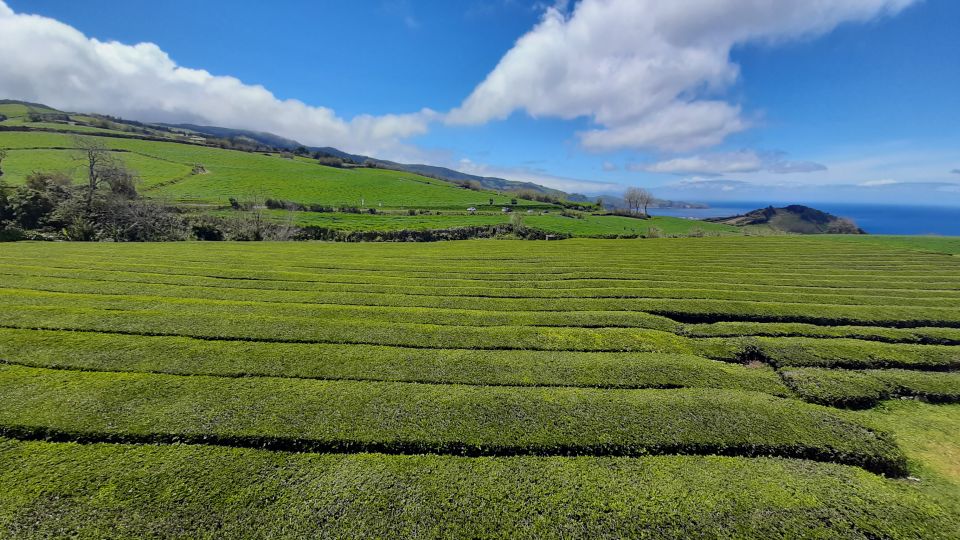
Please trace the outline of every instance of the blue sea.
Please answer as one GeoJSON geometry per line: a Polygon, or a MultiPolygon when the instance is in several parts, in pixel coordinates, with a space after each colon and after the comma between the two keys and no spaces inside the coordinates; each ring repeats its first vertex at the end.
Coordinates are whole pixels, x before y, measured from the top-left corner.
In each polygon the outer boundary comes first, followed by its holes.
{"type": "MultiPolygon", "coordinates": [[[[960,207],[871,205],[867,204],[800,203],[835,215],[852,219],[861,228],[871,234],[906,235],[927,235],[960,236],[960,207]]],[[[650,209],[650,214],[698,219],[731,216],[740,214],[770,205],[762,202],[723,202],[712,204],[706,209],[650,209]]],[[[786,205],[775,203],[774,206],[781,207],[786,205]]]]}

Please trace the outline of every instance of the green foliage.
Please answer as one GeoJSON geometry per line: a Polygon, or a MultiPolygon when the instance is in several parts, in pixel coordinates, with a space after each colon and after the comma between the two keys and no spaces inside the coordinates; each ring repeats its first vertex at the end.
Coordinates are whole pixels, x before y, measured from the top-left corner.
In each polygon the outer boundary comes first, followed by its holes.
{"type": "MultiPolygon", "coordinates": [[[[269,197],[304,204],[325,204],[339,206],[442,208],[456,208],[462,210],[491,198],[495,204],[508,204],[510,197],[485,192],[480,193],[462,189],[450,183],[404,172],[366,168],[344,169],[317,166],[312,160],[282,159],[277,156],[176,143],[119,138],[98,137],[111,151],[139,157],[128,160],[128,166],[138,171],[143,180],[142,192],[145,196],[188,203],[208,203],[225,205],[232,196],[242,200],[257,197],[269,197]],[[191,174],[196,163],[203,163],[207,174],[191,174]]],[[[69,135],[33,132],[0,132],[0,147],[10,148],[8,179],[13,185],[23,181],[25,172],[32,170],[63,170],[81,181],[83,173],[72,160],[73,144],[69,135]]],[[[540,203],[520,200],[519,206],[544,206],[540,203]]]]}
{"type": "Polygon", "coordinates": [[[0,432],[21,437],[61,437],[122,442],[165,442],[182,441],[304,451],[365,451],[486,455],[572,455],[717,454],[746,456],[767,455],[803,458],[856,465],[875,472],[901,476],[905,471],[903,456],[885,437],[820,407],[758,393],[733,390],[686,389],[668,390],[607,390],[564,388],[521,388],[283,379],[225,379],[215,377],[120,373],[89,373],[0,365],[0,427],[0,432]]]}
{"type": "Polygon", "coordinates": [[[685,325],[683,334],[687,336],[705,338],[753,336],[826,338],[845,338],[895,343],[938,344],[955,345],[960,344],[960,328],[923,327],[919,328],[892,328],[872,326],[827,326],[799,323],[757,323],[753,322],[741,323],[718,322],[710,324],[685,325]]]}
{"type": "Polygon", "coordinates": [[[838,368],[886,368],[895,367],[915,369],[940,370],[960,368],[960,347],[951,346],[877,343],[851,339],[769,338],[755,338],[755,343],[762,349],[764,354],[773,365],[780,367],[784,366],[838,368]]]}
{"type": "Polygon", "coordinates": [[[472,458],[424,455],[420,456],[287,454],[258,450],[180,445],[171,446],[26,442],[0,441],[0,534],[21,538],[68,536],[99,538],[138,537],[189,538],[510,538],[580,537],[585,538],[684,537],[707,538],[787,538],[817,536],[828,538],[949,538],[957,520],[942,507],[946,501],[922,497],[910,485],[892,482],[855,468],[796,460],[677,456],[632,458],[548,457],[472,458]]]}
{"type": "Polygon", "coordinates": [[[898,369],[878,370],[844,370],[813,368],[787,368],[781,372],[788,385],[807,401],[841,407],[851,407],[858,408],[875,406],[880,401],[897,397],[914,397],[933,402],[953,402],[960,401],[960,373],[934,373],[898,369]]]}
{"type": "Polygon", "coordinates": [[[605,216],[585,215],[580,219],[573,219],[556,214],[546,215],[533,215],[526,218],[528,226],[551,232],[564,233],[579,237],[635,238],[649,236],[651,226],[659,229],[661,236],[688,236],[695,228],[699,227],[708,235],[737,235],[741,234],[737,227],[662,216],[645,219],[641,219],[616,216],[605,216]]]}
{"type": "MultiPolygon", "coordinates": [[[[175,537],[259,536],[488,537],[777,537],[950,538],[958,523],[958,485],[949,480],[957,452],[956,405],[931,406],[895,397],[956,400],[960,278],[956,256],[864,239],[710,237],[544,242],[493,240],[422,244],[244,243],[97,244],[24,242],[0,247],[0,431],[9,438],[0,443],[0,536],[175,537]],[[868,411],[843,410],[804,400],[849,407],[880,403],[868,411]]],[[[371,216],[358,207],[355,219],[432,219],[447,216],[387,210],[371,216]]],[[[210,234],[227,233],[214,222],[199,222],[210,234]]],[[[344,212],[314,212],[338,220],[344,212]]],[[[525,228],[535,216],[520,210],[525,228]]]]}
{"type": "Polygon", "coordinates": [[[476,351],[460,349],[416,349],[381,346],[281,343],[203,340],[180,337],[156,337],[90,333],[0,329],[0,359],[5,362],[38,367],[56,367],[80,370],[148,372],[188,375],[199,374],[233,377],[248,376],[442,383],[485,385],[600,387],[607,388],[727,388],[757,391],[787,397],[789,392],[772,369],[742,366],[689,355],[650,353],[588,353],[564,351],[476,351]]]}

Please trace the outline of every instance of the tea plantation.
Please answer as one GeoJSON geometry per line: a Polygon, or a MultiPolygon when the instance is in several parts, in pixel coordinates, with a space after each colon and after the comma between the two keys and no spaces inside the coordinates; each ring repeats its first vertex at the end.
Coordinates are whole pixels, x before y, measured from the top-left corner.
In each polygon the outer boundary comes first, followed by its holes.
{"type": "Polygon", "coordinates": [[[871,238],[754,238],[749,237],[541,242],[483,240],[426,244],[231,243],[113,244],[16,243],[0,248],[0,537],[168,538],[441,537],[510,538],[735,537],[958,538],[960,520],[960,262],[950,245],[871,238]]]}

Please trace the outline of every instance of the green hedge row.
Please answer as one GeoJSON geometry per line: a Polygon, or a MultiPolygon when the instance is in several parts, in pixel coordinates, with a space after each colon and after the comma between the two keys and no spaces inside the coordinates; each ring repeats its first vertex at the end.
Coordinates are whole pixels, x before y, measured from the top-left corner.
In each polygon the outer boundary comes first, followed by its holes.
{"type": "Polygon", "coordinates": [[[817,368],[786,368],[780,372],[788,385],[807,401],[841,407],[859,408],[872,407],[882,400],[905,396],[919,398],[930,402],[943,403],[960,401],[960,372],[936,373],[897,369],[875,370],[844,370],[817,368]]]}
{"type": "MultiPolygon", "coordinates": [[[[456,251],[444,257],[426,257],[409,248],[400,257],[390,250],[369,250],[362,255],[346,250],[315,249],[314,257],[296,258],[288,249],[272,254],[268,248],[258,249],[256,253],[281,259],[276,266],[254,260],[242,265],[229,265],[229,255],[213,260],[192,255],[189,247],[171,254],[182,259],[178,265],[168,259],[151,265],[151,271],[174,274],[187,273],[249,279],[316,279],[319,274],[364,273],[374,271],[392,276],[427,274],[470,279],[503,279],[515,274],[528,274],[544,279],[593,278],[597,279],[622,278],[726,283],[743,282],[758,284],[791,284],[847,288],[860,286],[895,290],[916,288],[931,289],[934,284],[958,284],[954,263],[947,257],[932,258],[925,264],[890,264],[870,266],[840,257],[824,259],[820,264],[802,266],[794,260],[781,260],[769,256],[769,264],[753,264],[738,253],[736,258],[684,256],[669,260],[644,256],[645,246],[635,246],[643,261],[620,263],[629,253],[622,242],[618,248],[593,259],[582,253],[560,259],[548,260],[535,254],[538,245],[526,249],[537,262],[516,256],[517,250],[482,258],[456,251]],[[587,261],[605,261],[600,269],[587,261]]],[[[0,260],[16,264],[34,264],[49,259],[52,267],[72,268],[79,262],[105,270],[141,272],[146,265],[140,260],[117,257],[92,257],[76,254],[70,256],[71,264],[49,254],[19,256],[11,253],[0,260]]]]}
{"type": "Polygon", "coordinates": [[[776,367],[792,366],[801,367],[845,368],[903,368],[925,370],[946,370],[960,368],[960,347],[954,346],[879,343],[853,339],[771,338],[758,337],[749,340],[761,350],[768,361],[776,367]]]}
{"type": "Polygon", "coordinates": [[[960,345],[960,329],[954,328],[921,327],[908,329],[862,326],[825,326],[797,323],[720,322],[720,323],[685,325],[680,334],[695,338],[732,338],[754,336],[787,338],[792,337],[831,338],[844,338],[892,343],[960,345]]]}
{"type": "Polygon", "coordinates": [[[143,372],[232,376],[268,376],[341,380],[358,380],[530,386],[566,386],[616,388],[674,388],[683,387],[726,388],[757,391],[783,396],[792,395],[770,367],[754,368],[687,355],[644,353],[589,353],[558,351],[480,351],[448,349],[415,349],[359,345],[299,344],[199,340],[179,337],[154,337],[107,334],[0,329],[0,360],[38,367],[54,367],[83,370],[143,372]]]}
{"type": "Polygon", "coordinates": [[[819,289],[808,287],[784,287],[780,290],[765,290],[755,286],[738,286],[733,291],[730,284],[660,282],[649,280],[579,280],[548,282],[522,280],[481,282],[466,280],[431,279],[427,287],[421,277],[343,276],[320,274],[308,280],[276,280],[224,278],[199,275],[176,275],[148,272],[118,272],[89,269],[73,270],[1,265],[0,271],[11,279],[11,286],[22,284],[27,287],[45,278],[90,280],[123,283],[136,283],[199,286],[204,287],[259,290],[279,290],[301,292],[355,292],[397,294],[418,294],[430,296],[474,296],[500,298],[674,298],[849,305],[888,305],[893,302],[903,306],[952,307],[960,300],[960,293],[940,291],[916,295],[901,292],[896,295],[879,294],[873,289],[856,290],[858,294],[836,289],[819,289]]]}
{"type": "Polygon", "coordinates": [[[498,311],[642,311],[689,323],[709,323],[720,321],[785,322],[829,325],[847,325],[851,324],[898,327],[943,326],[960,328],[960,309],[907,306],[871,306],[769,303],[748,301],[696,299],[616,298],[505,298],[421,295],[417,294],[387,294],[363,292],[341,293],[236,289],[45,278],[26,278],[19,280],[3,280],[13,295],[22,289],[67,293],[133,295],[253,301],[413,307],[430,307],[498,311]]]}
{"type": "Polygon", "coordinates": [[[292,454],[243,449],[179,445],[171,446],[24,442],[0,439],[0,536],[23,539],[63,537],[99,538],[280,539],[323,538],[675,538],[911,538],[948,539],[960,523],[933,498],[919,494],[912,486],[882,478],[856,468],[798,460],[676,456],[633,458],[550,457],[470,458],[443,456],[292,454]]]}
{"type": "Polygon", "coordinates": [[[20,307],[0,312],[0,326],[29,329],[72,330],[159,336],[181,336],[207,339],[293,343],[327,343],[383,345],[430,349],[454,348],[494,350],[624,351],[690,354],[692,350],[688,339],[665,331],[634,328],[592,328],[513,326],[480,327],[393,323],[388,325],[380,322],[359,319],[316,322],[308,318],[253,316],[232,316],[225,314],[179,314],[175,311],[119,311],[63,307],[20,307]]]}
{"type": "Polygon", "coordinates": [[[706,454],[792,457],[854,465],[875,472],[898,476],[906,474],[906,458],[889,438],[824,407],[754,392],[709,389],[631,390],[489,387],[254,378],[245,379],[192,376],[64,371],[0,365],[0,431],[8,436],[115,442],[188,442],[294,451],[429,453],[476,455],[599,455],[706,454]]]}
{"type": "MultiPolygon", "coordinates": [[[[866,291],[883,291],[887,294],[901,295],[916,290],[920,295],[949,296],[956,292],[947,290],[913,289],[911,281],[897,281],[893,287],[882,287],[872,283],[865,287],[851,286],[848,272],[829,285],[816,287],[782,284],[783,274],[772,274],[786,265],[779,263],[756,273],[738,274],[715,260],[713,268],[702,268],[687,275],[689,261],[680,261],[667,265],[618,268],[612,261],[605,261],[601,269],[595,265],[576,268],[564,268],[552,273],[544,262],[530,268],[514,255],[509,257],[516,265],[493,272],[482,272],[482,262],[447,261],[443,267],[425,270],[420,265],[400,264],[384,266],[384,261],[365,266],[328,264],[324,261],[297,262],[284,260],[266,265],[253,261],[241,265],[219,260],[197,265],[194,260],[176,256],[144,263],[144,258],[127,262],[118,259],[91,259],[80,256],[50,261],[45,257],[0,257],[0,271],[13,274],[79,278],[102,277],[119,280],[144,279],[170,280],[174,282],[186,278],[202,279],[209,283],[227,280],[251,281],[250,285],[275,286],[281,284],[304,285],[343,282],[349,283],[389,284],[394,280],[400,282],[417,280],[427,273],[436,276],[436,286],[465,286],[494,285],[506,288],[536,286],[522,279],[523,274],[536,277],[536,283],[548,287],[572,288],[603,286],[641,287],[679,285],[688,283],[726,286],[737,280],[750,290],[789,292],[782,289],[794,289],[805,293],[862,295],[866,291]],[[581,273],[596,277],[578,277],[581,273]]],[[[905,277],[894,268],[881,268],[866,276],[914,280],[921,286],[928,280],[939,281],[946,275],[952,275],[949,266],[938,268],[933,266],[905,277]]],[[[830,273],[822,269],[813,269],[809,275],[797,276],[796,281],[831,277],[830,273]]]]}
{"type": "Polygon", "coordinates": [[[314,325],[343,320],[380,321],[386,323],[412,323],[451,326],[545,326],[591,328],[616,327],[653,329],[676,332],[680,329],[680,324],[668,318],[635,311],[490,311],[438,308],[259,302],[245,301],[242,294],[235,295],[236,300],[216,300],[188,298],[83,294],[69,294],[0,289],[0,302],[11,310],[23,307],[50,307],[67,305],[74,308],[103,309],[125,311],[145,311],[174,313],[179,317],[187,315],[207,316],[288,317],[295,326],[297,319],[309,319],[314,325]]]}

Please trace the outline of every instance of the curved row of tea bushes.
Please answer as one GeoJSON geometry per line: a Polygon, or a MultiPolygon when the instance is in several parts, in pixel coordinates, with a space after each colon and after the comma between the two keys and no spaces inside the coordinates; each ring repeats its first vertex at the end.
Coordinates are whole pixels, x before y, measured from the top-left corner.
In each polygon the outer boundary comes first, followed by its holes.
{"type": "Polygon", "coordinates": [[[522,539],[563,536],[604,539],[644,537],[693,538],[908,538],[949,539],[960,523],[933,498],[923,496],[904,483],[894,482],[853,467],[786,459],[673,456],[630,458],[562,457],[469,458],[431,455],[397,456],[374,454],[297,454],[208,446],[47,443],[0,440],[0,536],[15,538],[84,537],[95,538],[259,538],[292,539],[320,537],[433,537],[522,539]]]}
{"type": "Polygon", "coordinates": [[[389,277],[376,275],[359,277],[319,274],[321,280],[272,280],[213,277],[199,275],[83,269],[68,270],[33,266],[17,266],[0,264],[0,272],[11,286],[20,285],[27,287],[46,278],[55,282],[66,279],[114,283],[139,283],[149,285],[196,286],[211,288],[238,289],[237,293],[263,291],[347,293],[352,292],[430,296],[467,296],[483,298],[638,298],[728,300],[764,302],[845,305],[888,305],[893,302],[903,306],[952,308],[960,298],[960,293],[952,291],[905,291],[893,294],[872,289],[846,291],[834,288],[780,287],[772,290],[740,283],[734,291],[727,283],[716,284],[702,281],[693,283],[663,282],[653,278],[642,280],[570,280],[553,283],[540,281],[493,281],[478,283],[465,280],[431,279],[426,287],[422,277],[400,276],[389,277]]]}
{"type": "Polygon", "coordinates": [[[193,376],[65,371],[0,365],[0,433],[9,436],[61,440],[142,443],[187,442],[296,451],[422,453],[481,455],[589,455],[706,454],[795,457],[859,466],[870,471],[896,476],[906,474],[906,458],[889,438],[825,407],[754,392],[715,389],[625,390],[566,388],[527,388],[193,376]]]}
{"type": "Polygon", "coordinates": [[[297,320],[309,319],[317,324],[347,320],[381,321],[385,323],[412,323],[451,326],[541,326],[595,328],[608,327],[645,328],[675,332],[680,329],[680,324],[668,318],[637,311],[491,311],[464,309],[289,303],[266,303],[243,300],[243,296],[238,294],[235,300],[218,300],[127,295],[71,294],[0,289],[0,302],[11,310],[23,307],[54,307],[66,304],[74,308],[106,309],[116,311],[168,311],[177,315],[267,317],[288,317],[294,326],[297,320]]]}
{"type": "Polygon", "coordinates": [[[892,343],[935,344],[946,345],[960,345],[960,329],[954,328],[927,327],[907,328],[890,328],[870,326],[826,326],[798,323],[719,322],[720,323],[685,325],[681,331],[682,335],[697,338],[735,338],[751,336],[787,338],[794,337],[825,338],[844,338],[892,343]]]}
{"type": "Polygon", "coordinates": [[[340,293],[237,289],[65,279],[61,278],[23,278],[16,280],[5,280],[5,286],[12,295],[22,290],[88,294],[149,296],[233,300],[240,298],[249,301],[281,303],[307,303],[510,311],[640,311],[664,316],[684,323],[707,323],[723,321],[778,322],[830,325],[861,325],[899,327],[905,328],[927,326],[960,327],[960,309],[943,307],[889,306],[773,303],[729,300],[632,298],[506,298],[467,296],[433,296],[413,294],[387,294],[363,292],[340,293]]]}
{"type": "Polygon", "coordinates": [[[317,343],[383,345],[431,349],[445,349],[454,344],[459,348],[485,350],[631,351],[690,354],[693,350],[688,339],[669,332],[637,328],[593,328],[514,326],[481,327],[394,323],[389,325],[374,321],[344,319],[317,323],[305,318],[279,317],[250,317],[209,314],[203,315],[185,314],[179,317],[175,311],[119,311],[77,308],[35,307],[21,307],[0,313],[0,326],[10,328],[84,331],[152,336],[178,336],[220,340],[255,341],[285,343],[317,343]]]}
{"type": "Polygon", "coordinates": [[[960,368],[960,347],[956,346],[883,343],[851,339],[773,338],[755,337],[748,341],[759,348],[767,361],[776,367],[792,366],[801,367],[844,368],[853,369],[900,368],[941,371],[960,368]]]}
{"type": "Polygon", "coordinates": [[[0,361],[30,366],[81,370],[143,372],[186,375],[261,376],[326,379],[526,386],[567,386],[609,388],[677,388],[681,387],[724,388],[758,391],[781,396],[792,395],[770,367],[750,368],[735,364],[688,355],[645,353],[589,353],[562,351],[478,351],[459,349],[417,349],[360,345],[300,344],[202,340],[179,337],[156,337],[90,333],[0,329],[0,361]]]}
{"type": "Polygon", "coordinates": [[[939,373],[894,369],[870,370],[849,370],[814,368],[786,368],[780,371],[786,383],[804,399],[811,402],[840,407],[860,408],[871,407],[883,400],[899,397],[912,397],[936,403],[960,402],[960,372],[939,373]]]}

